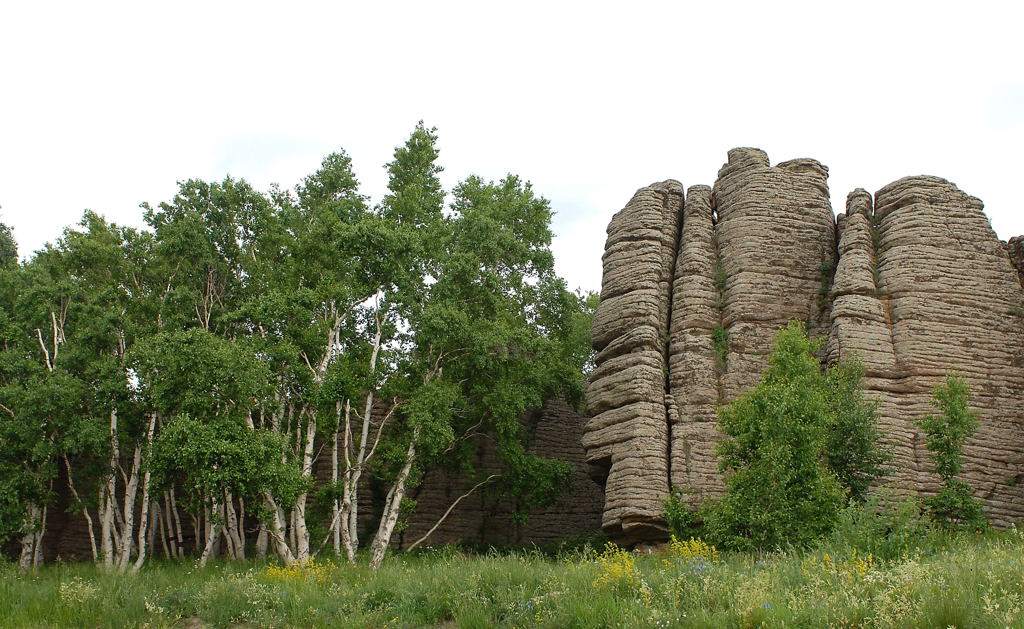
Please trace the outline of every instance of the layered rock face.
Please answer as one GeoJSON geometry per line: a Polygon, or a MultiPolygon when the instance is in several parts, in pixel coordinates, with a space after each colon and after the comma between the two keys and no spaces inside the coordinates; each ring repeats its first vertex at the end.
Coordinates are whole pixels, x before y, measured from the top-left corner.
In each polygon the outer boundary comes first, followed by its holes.
{"type": "Polygon", "coordinates": [[[584,440],[592,477],[605,482],[604,530],[620,542],[665,538],[661,501],[671,489],[682,488],[693,503],[723,488],[714,451],[718,441],[717,408],[757,383],[776,333],[791,320],[804,320],[812,336],[822,337],[822,362],[856,357],[865,364],[867,392],[879,400],[885,439],[894,447],[897,484],[909,491],[931,491],[937,486],[915,419],[931,411],[931,390],[952,369],[968,377],[982,426],[967,447],[964,478],[976,488],[994,522],[1004,524],[1024,514],[1024,493],[1016,484],[1024,468],[1021,396],[1024,391],[1024,339],[1020,333],[1024,304],[1019,270],[1024,268],[1024,247],[1020,241],[1000,242],[985,219],[980,202],[938,177],[914,177],[892,183],[873,197],[861,189],[849,194],[846,214],[835,220],[829,201],[826,166],[806,158],[770,166],[766,153],[756,149],[733,149],[712,188],[694,185],[681,199],[681,186],[672,180],[641,189],[609,225],[601,300],[592,329],[597,362],[588,393],[589,419],[584,440]]]}
{"type": "Polygon", "coordinates": [[[598,356],[587,394],[588,410],[592,415],[583,438],[591,476],[605,485],[605,500],[602,527],[619,538],[642,539],[657,535],[662,528],[659,515],[663,508],[660,501],[668,493],[670,440],[668,415],[671,404],[667,394],[668,348],[671,294],[683,200],[682,184],[669,180],[639,190],[623,210],[614,216],[608,230],[600,306],[593,317],[592,342],[598,356]]]}
{"type": "Polygon", "coordinates": [[[840,221],[840,260],[832,292],[834,298],[830,358],[858,357],[865,363],[865,388],[880,401],[881,427],[895,454],[894,484],[903,489],[930,492],[938,486],[927,449],[914,420],[937,410],[931,405],[932,391],[951,370],[963,376],[972,388],[971,408],[979,413],[979,429],[964,447],[965,465],[962,477],[985,503],[988,518],[1002,527],[1024,516],[1024,487],[1020,484],[1024,452],[1024,337],[1021,326],[1024,291],[1006,245],[998,240],[983,212],[981,201],[968,195],[946,180],[924,176],[904,178],[878,190],[873,201],[864,190],[855,190],[848,199],[848,212],[840,221]]]}
{"type": "Polygon", "coordinates": [[[812,160],[797,160],[770,167],[766,153],[755,149],[734,149],[720,172],[713,190],[697,185],[688,191],[674,281],[672,331],[670,350],[670,392],[678,411],[672,419],[671,486],[688,489],[694,502],[706,494],[718,494],[722,488],[713,449],[720,437],[716,427],[717,407],[757,382],[775,333],[791,319],[807,321],[811,330],[820,330],[827,319],[827,305],[820,299],[822,276],[834,264],[835,234],[827,187],[827,168],[812,160]]]}
{"type": "MultiPolygon", "coordinates": [[[[602,506],[604,502],[602,489],[587,477],[581,439],[585,418],[563,400],[551,400],[541,409],[523,418],[524,428],[529,436],[528,451],[533,454],[568,462],[573,466],[572,488],[551,506],[531,511],[524,522],[515,517],[519,506],[509,499],[496,499],[493,493],[485,488],[477,491],[458,503],[441,525],[432,533],[424,544],[462,543],[495,544],[551,543],[579,536],[591,535],[599,530],[602,506]]],[[[393,544],[398,548],[407,548],[431,529],[458,498],[473,486],[473,482],[463,476],[451,476],[439,470],[432,470],[409,496],[417,501],[417,509],[408,517],[407,528],[393,538],[393,544]]],[[[492,440],[480,441],[475,468],[483,475],[502,472],[503,466],[492,440]]]]}

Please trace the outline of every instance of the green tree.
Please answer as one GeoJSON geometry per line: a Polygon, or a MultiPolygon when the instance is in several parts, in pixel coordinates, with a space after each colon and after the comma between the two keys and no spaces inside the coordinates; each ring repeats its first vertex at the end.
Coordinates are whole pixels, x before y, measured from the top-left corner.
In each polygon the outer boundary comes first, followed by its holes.
{"type": "Polygon", "coordinates": [[[720,467],[725,475],[726,495],[705,508],[704,519],[710,538],[723,547],[740,550],[766,549],[791,544],[803,544],[830,532],[845,501],[843,488],[822,455],[829,438],[830,399],[814,352],[817,343],[808,339],[802,324],[792,322],[776,336],[775,347],[759,384],[720,411],[720,426],[728,438],[719,445],[720,467]]]}
{"type": "Polygon", "coordinates": [[[18,260],[17,249],[17,244],[14,238],[10,227],[4,223],[0,222],[0,268],[5,268],[10,269],[17,265],[18,260]]]}
{"type": "Polygon", "coordinates": [[[154,443],[155,488],[168,490],[175,480],[181,481],[187,492],[189,511],[198,516],[202,513],[210,525],[199,562],[205,564],[222,532],[228,542],[231,557],[245,559],[244,535],[241,531],[242,518],[234,506],[242,499],[264,499],[275,494],[277,504],[295,499],[290,490],[297,484],[278,471],[286,457],[281,438],[265,438],[252,424],[252,410],[266,396],[270,378],[269,371],[244,340],[230,341],[201,328],[157,334],[136,349],[132,357],[139,380],[140,394],[154,413],[165,419],[165,427],[154,443]],[[230,470],[249,469],[262,464],[275,471],[273,475],[255,477],[249,482],[241,483],[230,470]],[[201,469],[187,463],[203,456],[224,458],[221,469],[201,469]],[[216,443],[199,443],[208,437],[216,443]],[[273,479],[277,484],[261,481],[257,479],[273,479]],[[180,472],[176,477],[168,470],[180,472]],[[187,429],[177,426],[182,421],[187,429]]]}
{"type": "Polygon", "coordinates": [[[221,541],[230,557],[245,557],[245,512],[261,516],[256,553],[264,554],[271,541],[282,561],[305,561],[330,541],[354,561],[360,524],[379,516],[371,563],[379,566],[400,517],[414,502],[406,496],[425,470],[438,464],[468,475],[471,492],[495,479],[477,476],[471,464],[477,439],[493,438],[508,466],[499,483],[523,514],[567,489],[568,466],[527,454],[530,426],[519,423],[525,411],[556,395],[580,400],[584,365],[593,359],[585,335],[595,298],[570,293],[553,271],[549,205],[514,175],[493,183],[472,176],[455,188],[449,208],[440,182],[436,131],[420,122],[387,166],[390,192],[374,207],[361,195],[347,154],[333,153],[292,192],[274,188],[264,195],[242,180],[183,181],[172,201],[145,210],[150,232],[119,227],[88,211],[80,224],[22,265],[0,228],[0,432],[8,457],[0,462],[0,536],[20,536],[26,563],[38,563],[54,483],[66,481],[72,507],[86,518],[97,562],[121,570],[141,567],[156,536],[170,557],[184,558],[179,505],[194,514],[195,550],[204,562],[221,541]],[[332,485],[317,498],[308,496],[316,452],[332,451],[332,485]],[[364,518],[371,505],[358,492],[370,475],[387,490],[382,511],[364,518]],[[270,462],[257,472],[253,456],[270,462]],[[311,537],[327,534],[318,547],[311,537]]]}
{"type": "Polygon", "coordinates": [[[38,566],[42,559],[42,548],[49,508],[68,425],[80,416],[84,392],[75,367],[75,342],[67,343],[74,325],[69,326],[68,316],[74,290],[61,264],[61,251],[48,247],[27,264],[4,268],[5,297],[5,334],[0,382],[0,400],[4,415],[0,421],[0,443],[4,444],[5,456],[14,465],[4,493],[9,497],[20,496],[14,520],[20,522],[21,552],[19,564],[23,568],[38,566]]]}
{"type": "Polygon", "coordinates": [[[916,422],[926,435],[926,446],[932,454],[936,472],[943,481],[938,494],[924,500],[934,520],[944,527],[979,529],[986,527],[986,520],[980,501],[974,497],[971,486],[957,478],[962,469],[963,445],[977,428],[977,413],[969,409],[970,389],[965,379],[957,374],[948,374],[944,382],[936,386],[933,393],[933,404],[941,413],[937,415],[928,414],[916,422]]]}
{"type": "Polygon", "coordinates": [[[888,450],[880,446],[880,434],[878,428],[878,403],[866,398],[861,384],[864,368],[856,360],[840,362],[829,369],[824,376],[824,384],[830,407],[827,435],[824,452],[827,464],[844,488],[850,500],[863,504],[872,485],[886,473],[885,464],[892,459],[888,450]]]}

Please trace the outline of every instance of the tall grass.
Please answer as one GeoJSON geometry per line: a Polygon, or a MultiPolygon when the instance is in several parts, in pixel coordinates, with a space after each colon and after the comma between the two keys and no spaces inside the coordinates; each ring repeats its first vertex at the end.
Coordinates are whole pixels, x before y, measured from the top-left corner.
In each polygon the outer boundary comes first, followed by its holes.
{"type": "Polygon", "coordinates": [[[154,562],[137,575],[113,576],[88,565],[53,565],[35,574],[19,575],[12,564],[0,564],[0,627],[190,627],[200,622],[206,627],[580,627],[922,627],[1024,627],[1024,536],[1015,531],[954,535],[925,532],[912,541],[897,525],[881,533],[849,516],[838,534],[818,547],[766,554],[720,554],[698,541],[676,543],[659,553],[637,556],[614,548],[569,550],[556,557],[529,551],[469,555],[449,547],[390,557],[379,571],[326,562],[299,569],[271,565],[219,563],[200,570],[186,565],[154,562]]]}

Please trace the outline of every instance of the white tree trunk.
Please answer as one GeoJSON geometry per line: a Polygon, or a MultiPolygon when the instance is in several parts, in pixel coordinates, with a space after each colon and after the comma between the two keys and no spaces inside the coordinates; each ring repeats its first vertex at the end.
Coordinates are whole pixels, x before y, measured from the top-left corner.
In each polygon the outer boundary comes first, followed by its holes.
{"type": "MultiPolygon", "coordinates": [[[[146,559],[148,525],[149,524],[150,492],[151,472],[148,467],[143,477],[143,484],[141,508],[137,540],[138,554],[132,569],[136,573],[141,567],[146,559]]],[[[146,457],[148,461],[151,452],[157,417],[155,412],[150,414],[150,420],[146,436],[146,457]]]]}
{"type": "Polygon", "coordinates": [[[359,544],[358,523],[359,500],[358,496],[359,490],[358,485],[366,459],[367,445],[374,401],[375,390],[372,381],[375,375],[383,331],[379,317],[379,310],[375,314],[376,330],[369,365],[369,376],[371,380],[371,385],[366,397],[361,429],[361,437],[355,467],[350,484],[349,534],[353,549],[358,549],[359,544]]]}
{"type": "Polygon", "coordinates": [[[27,532],[22,536],[21,543],[21,550],[19,560],[19,570],[26,571],[34,567],[38,564],[36,558],[38,554],[37,547],[41,540],[37,530],[40,525],[39,518],[41,511],[35,503],[28,503],[27,507],[26,528],[27,532]]]}
{"type": "MultiPolygon", "coordinates": [[[[303,563],[308,562],[310,555],[310,540],[309,531],[306,524],[306,511],[307,493],[303,493],[297,498],[293,516],[293,525],[295,532],[296,561],[303,563]]],[[[304,477],[312,475],[313,448],[317,425],[315,411],[309,410],[307,414],[307,423],[304,441],[301,472],[304,477]]]]}
{"type": "Polygon", "coordinates": [[[179,559],[184,559],[185,553],[185,546],[183,534],[183,529],[179,512],[177,506],[175,493],[173,485],[168,492],[169,502],[169,507],[173,518],[175,535],[177,542],[179,559]]]}
{"type": "Polygon", "coordinates": [[[220,533],[220,524],[216,522],[209,516],[220,512],[221,506],[218,498],[214,496],[212,507],[207,510],[207,537],[206,544],[198,562],[200,568],[205,567],[209,559],[213,553],[215,543],[220,533]]]}
{"type": "Polygon", "coordinates": [[[133,541],[135,510],[139,479],[139,471],[141,463],[141,445],[137,445],[134,450],[132,468],[126,488],[123,504],[123,525],[117,553],[117,569],[123,573],[127,568],[133,547],[133,541]]]}
{"type": "Polygon", "coordinates": [[[45,534],[48,511],[48,507],[43,505],[39,527],[35,534],[33,560],[33,568],[37,568],[43,564],[43,538],[45,534]]]}
{"type": "Polygon", "coordinates": [[[285,519],[283,510],[277,504],[272,495],[268,492],[264,492],[264,498],[267,504],[272,517],[271,527],[266,530],[268,535],[274,542],[277,553],[282,562],[288,565],[295,563],[295,558],[291,550],[284,537],[285,519]]]}
{"type": "MultiPolygon", "coordinates": [[[[331,481],[336,489],[339,478],[339,460],[338,456],[341,427],[341,412],[342,404],[339,399],[336,403],[336,427],[333,437],[331,463],[331,481]]],[[[340,555],[341,549],[340,525],[341,507],[341,502],[335,497],[332,507],[331,534],[333,551],[336,556],[340,555]]]]}
{"type": "Polygon", "coordinates": [[[419,434],[419,428],[415,427],[413,431],[403,467],[388,493],[382,518],[372,545],[372,554],[370,565],[371,569],[377,569],[381,565],[400,513],[400,505],[406,489],[405,485],[416,456],[416,444],[419,434]]]}
{"type": "Polygon", "coordinates": [[[114,564],[114,516],[117,468],[119,456],[119,448],[117,431],[118,423],[117,408],[112,408],[110,414],[109,432],[111,452],[108,466],[107,479],[105,494],[101,492],[100,508],[101,512],[101,542],[104,568],[112,569],[114,564]]]}
{"type": "Polygon", "coordinates": [[[171,508],[170,491],[164,493],[164,506],[161,510],[163,522],[162,524],[167,546],[168,544],[169,558],[179,559],[178,546],[180,539],[177,532],[174,528],[172,519],[171,508]]]}
{"type": "Polygon", "coordinates": [[[240,529],[239,517],[234,507],[233,501],[233,497],[230,492],[225,491],[225,510],[226,536],[230,542],[229,546],[232,548],[232,558],[239,561],[245,560],[244,537],[240,529]]]}
{"type": "Polygon", "coordinates": [[[256,540],[256,553],[257,557],[260,561],[264,561],[266,559],[268,547],[268,540],[269,536],[265,525],[261,523],[258,532],[256,540]]]}
{"type": "Polygon", "coordinates": [[[338,528],[347,560],[351,563],[355,563],[355,543],[351,536],[351,527],[349,519],[352,510],[351,481],[353,474],[350,453],[352,440],[351,413],[350,399],[346,399],[344,409],[344,439],[343,443],[344,463],[344,475],[342,503],[340,508],[338,528]]]}

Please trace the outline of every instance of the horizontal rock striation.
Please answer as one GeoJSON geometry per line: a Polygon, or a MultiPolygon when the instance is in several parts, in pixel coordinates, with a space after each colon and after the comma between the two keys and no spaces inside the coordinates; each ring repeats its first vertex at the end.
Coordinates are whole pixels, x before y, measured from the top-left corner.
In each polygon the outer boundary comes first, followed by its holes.
{"type": "MultiPolygon", "coordinates": [[[[527,413],[521,422],[528,436],[527,449],[528,453],[569,462],[573,467],[572,488],[549,507],[531,510],[524,522],[518,517],[519,507],[513,500],[496,495],[494,483],[480,488],[459,502],[443,522],[423,543],[428,546],[449,543],[491,544],[553,543],[574,537],[591,535],[599,531],[604,500],[602,489],[588,477],[581,440],[585,418],[563,400],[551,400],[535,413],[527,413]]],[[[417,501],[416,510],[406,518],[407,527],[391,540],[396,548],[406,548],[419,539],[433,527],[458,498],[474,486],[475,482],[463,475],[453,475],[437,469],[429,471],[410,496],[417,501]]],[[[492,441],[483,439],[479,443],[474,464],[479,477],[486,478],[492,474],[499,474],[505,469],[492,441]]]]}
{"type": "Polygon", "coordinates": [[[879,400],[883,434],[894,450],[894,474],[890,481],[904,490],[930,493],[938,487],[924,439],[914,421],[937,410],[931,405],[933,388],[954,371],[964,376],[972,390],[971,408],[979,413],[979,428],[965,447],[965,467],[961,478],[971,484],[994,524],[1004,526],[1024,516],[1024,487],[1019,483],[1024,459],[1024,406],[1024,339],[1020,309],[1024,299],[1020,278],[1004,245],[994,233],[979,201],[942,178],[921,176],[901,179],[877,191],[874,202],[862,189],[850,194],[847,216],[841,221],[840,260],[833,289],[832,359],[856,357],[865,364],[865,388],[879,400]]]}
{"type": "Polygon", "coordinates": [[[665,535],[661,501],[669,489],[669,435],[666,396],[667,349],[671,303],[671,289],[683,200],[682,186],[677,181],[666,181],[638,190],[627,206],[613,217],[607,231],[601,301],[593,319],[592,344],[598,354],[586,396],[590,417],[583,439],[592,476],[604,483],[605,501],[602,528],[620,540],[665,535]]]}
{"type": "Polygon", "coordinates": [[[693,185],[687,192],[679,250],[674,272],[671,331],[669,350],[669,382],[674,411],[671,417],[671,487],[690,488],[691,502],[708,493],[716,493],[722,488],[713,449],[721,437],[717,427],[717,408],[721,398],[721,381],[726,357],[716,350],[715,330],[722,330],[723,295],[716,277],[722,278],[717,249],[710,187],[693,185]]]}
{"type": "Polygon", "coordinates": [[[619,542],[664,539],[661,502],[672,489],[684,489],[691,503],[723,491],[715,451],[720,440],[716,409],[758,382],[775,334],[791,320],[805,321],[811,334],[822,339],[822,362],[855,358],[864,364],[866,393],[878,400],[884,438],[894,451],[892,480],[905,491],[929,494],[938,486],[916,419],[932,411],[931,390],[952,370],[964,375],[971,386],[981,426],[967,446],[963,478],[975,488],[994,524],[1005,525],[1024,516],[1024,237],[1000,243],[983,213],[982,204],[943,179],[922,176],[900,179],[872,196],[861,188],[847,196],[846,213],[834,218],[829,201],[826,167],[812,159],[797,159],[772,166],[763,150],[743,148],[730,151],[713,187],[693,186],[683,194],[675,181],[642,188],[609,225],[601,303],[592,326],[597,363],[588,392],[589,420],[584,437],[592,477],[606,482],[604,530],[619,542]]]}

